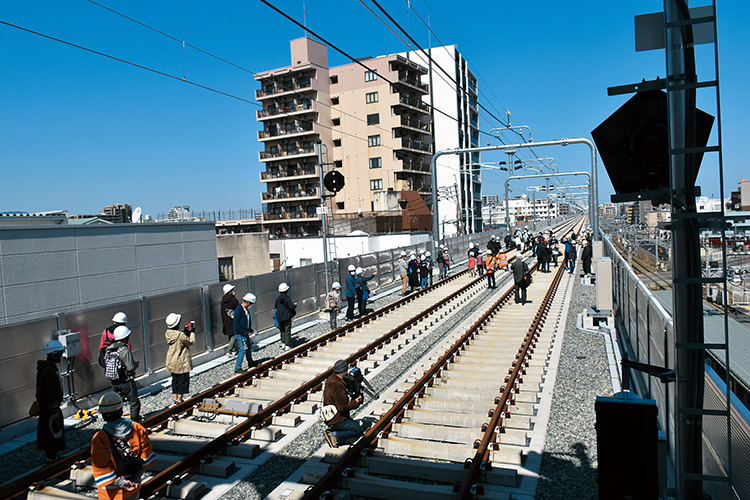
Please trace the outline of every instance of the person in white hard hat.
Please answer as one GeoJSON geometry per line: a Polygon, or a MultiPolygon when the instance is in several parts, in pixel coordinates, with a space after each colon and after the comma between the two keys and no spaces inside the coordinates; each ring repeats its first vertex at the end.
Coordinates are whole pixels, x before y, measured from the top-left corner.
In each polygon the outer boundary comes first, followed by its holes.
{"type": "Polygon", "coordinates": [[[100,431],[94,434],[91,444],[92,471],[99,500],[138,500],[143,470],[156,461],[156,456],[147,431],[143,426],[123,416],[121,396],[113,392],[107,392],[99,399],[99,411],[105,423],[100,431]],[[118,451],[129,449],[128,458],[120,461],[115,459],[114,453],[123,454],[118,451]],[[126,470],[119,470],[122,466],[126,470]]]}
{"type": "Polygon", "coordinates": [[[193,326],[193,322],[188,322],[184,330],[179,330],[179,324],[181,319],[181,315],[176,313],[170,313],[166,319],[167,328],[165,335],[168,346],[166,357],[166,367],[172,376],[172,383],[173,405],[182,402],[184,395],[189,392],[190,372],[192,368],[192,362],[189,347],[195,343],[195,334],[193,326]]]}
{"type": "Polygon", "coordinates": [[[277,318],[281,335],[281,348],[285,351],[290,349],[292,340],[291,335],[292,323],[292,319],[296,314],[296,305],[288,295],[289,287],[288,283],[281,283],[278,287],[279,295],[275,302],[275,306],[277,318]]]}
{"type": "Polygon", "coordinates": [[[131,351],[127,346],[131,332],[127,326],[121,325],[114,329],[114,342],[106,348],[105,376],[111,382],[113,391],[120,395],[122,399],[128,401],[130,410],[130,415],[133,421],[140,422],[140,403],[135,382],[135,372],[139,363],[134,360],[131,351]]]}
{"type": "Polygon", "coordinates": [[[43,351],[47,358],[37,362],[36,397],[38,407],[37,448],[44,451],[47,463],[52,463],[58,459],[58,452],[65,450],[65,444],[63,416],[59,406],[63,401],[63,394],[58,366],[65,348],[59,340],[52,340],[45,343],[43,351]]]}
{"type": "Polygon", "coordinates": [[[221,302],[222,331],[228,338],[228,343],[226,352],[229,357],[235,357],[237,354],[237,349],[236,340],[234,335],[233,320],[234,312],[240,304],[234,292],[234,285],[228,283],[223,286],[223,294],[221,302]]]}
{"type": "Polygon", "coordinates": [[[356,294],[356,285],[355,281],[356,277],[355,275],[356,267],[353,265],[348,265],[348,273],[346,278],[345,289],[342,296],[347,299],[347,309],[345,318],[348,322],[354,319],[355,302],[356,294]]]}
{"type": "Polygon", "coordinates": [[[234,312],[233,319],[233,329],[238,348],[238,354],[235,363],[235,373],[243,373],[242,365],[243,357],[247,359],[248,370],[258,365],[252,358],[251,337],[255,336],[255,332],[252,328],[250,312],[250,308],[256,301],[256,297],[253,293],[248,293],[243,296],[242,301],[234,312]]]}
{"type": "Polygon", "coordinates": [[[341,285],[338,281],[334,281],[331,287],[331,291],[329,291],[324,300],[324,306],[323,310],[329,313],[329,324],[332,330],[337,329],[337,317],[341,307],[341,300],[340,295],[341,285]]]}
{"type": "MultiPolygon", "coordinates": [[[[101,335],[98,361],[100,366],[105,367],[104,360],[106,352],[106,348],[114,341],[114,330],[119,326],[127,324],[128,320],[127,315],[123,312],[117,312],[112,319],[113,324],[103,330],[101,335]]],[[[129,339],[128,340],[128,347],[130,350],[131,347],[129,339]]]]}

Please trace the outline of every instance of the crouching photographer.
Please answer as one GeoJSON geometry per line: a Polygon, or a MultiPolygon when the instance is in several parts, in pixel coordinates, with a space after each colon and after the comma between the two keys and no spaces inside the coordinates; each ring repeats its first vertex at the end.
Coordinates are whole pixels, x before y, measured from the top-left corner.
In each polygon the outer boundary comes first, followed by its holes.
{"type": "Polygon", "coordinates": [[[328,427],[325,432],[325,437],[328,445],[335,448],[340,444],[348,444],[355,441],[364,434],[364,430],[350,415],[350,411],[359,407],[363,401],[363,396],[361,392],[352,398],[348,395],[346,378],[349,365],[343,360],[338,360],[334,365],[333,374],[329,376],[325,383],[323,399],[323,407],[319,417],[328,427]]]}

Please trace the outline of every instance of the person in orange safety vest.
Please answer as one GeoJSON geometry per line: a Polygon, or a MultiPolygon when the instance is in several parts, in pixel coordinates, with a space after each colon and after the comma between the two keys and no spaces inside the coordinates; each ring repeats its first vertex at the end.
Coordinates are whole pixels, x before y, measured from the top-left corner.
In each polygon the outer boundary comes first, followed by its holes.
{"type": "Polygon", "coordinates": [[[496,259],[492,254],[492,250],[487,250],[485,254],[485,272],[488,278],[488,288],[492,289],[496,288],[495,273],[497,269],[496,259]]]}
{"type": "Polygon", "coordinates": [[[142,471],[157,459],[146,430],[142,425],[122,416],[122,398],[114,392],[106,392],[99,401],[99,410],[105,423],[102,429],[93,436],[91,449],[93,473],[99,500],[116,500],[137,499],[141,484],[142,471]],[[126,466],[135,470],[118,470],[126,466]],[[120,457],[129,457],[125,461],[120,457]]]}

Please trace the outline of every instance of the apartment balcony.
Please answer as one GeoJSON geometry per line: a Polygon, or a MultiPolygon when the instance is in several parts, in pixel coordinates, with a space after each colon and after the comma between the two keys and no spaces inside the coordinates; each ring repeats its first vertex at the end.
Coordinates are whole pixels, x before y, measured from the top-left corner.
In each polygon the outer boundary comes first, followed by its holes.
{"type": "Polygon", "coordinates": [[[296,148],[292,150],[280,150],[274,153],[263,151],[259,152],[259,161],[264,162],[271,161],[276,159],[283,158],[293,159],[302,158],[308,156],[316,156],[317,154],[315,148],[296,148]]]}
{"type": "Polygon", "coordinates": [[[267,223],[279,223],[288,222],[292,220],[296,222],[300,222],[320,220],[320,217],[314,212],[304,212],[269,213],[263,213],[263,221],[267,223]]]}
{"type": "Polygon", "coordinates": [[[410,118],[406,116],[402,116],[400,121],[400,125],[393,128],[406,128],[413,132],[417,132],[422,134],[431,135],[431,123],[426,123],[421,120],[410,118]]]}
{"type": "Polygon", "coordinates": [[[296,105],[272,107],[267,109],[259,110],[256,113],[258,121],[266,121],[281,116],[296,116],[317,111],[317,106],[313,103],[301,103],[296,105]]]}
{"type": "Polygon", "coordinates": [[[400,72],[399,71],[398,80],[393,82],[394,86],[405,86],[410,89],[418,92],[424,94],[429,94],[429,85],[421,83],[420,79],[414,76],[408,76],[400,72]]]}
{"type": "Polygon", "coordinates": [[[271,131],[258,131],[258,140],[262,142],[271,139],[282,137],[291,137],[308,135],[314,132],[312,123],[305,123],[305,124],[287,129],[283,129],[271,131]]]}
{"type": "Polygon", "coordinates": [[[316,81],[309,78],[305,81],[301,81],[294,79],[290,81],[280,82],[269,88],[268,86],[263,89],[255,91],[256,99],[262,101],[262,100],[277,96],[283,96],[287,94],[297,94],[309,90],[315,90],[312,82],[316,81]]]}
{"type": "Polygon", "coordinates": [[[424,141],[410,139],[406,137],[401,137],[401,147],[396,146],[396,150],[402,149],[406,149],[414,152],[432,154],[432,145],[422,142],[424,141]]]}
{"type": "Polygon", "coordinates": [[[320,196],[318,186],[314,186],[307,189],[294,192],[281,191],[276,193],[271,193],[265,192],[261,193],[262,197],[262,203],[275,203],[288,202],[292,201],[297,202],[307,200],[319,200],[320,196]]]}
{"type": "Polygon", "coordinates": [[[296,169],[289,169],[285,171],[275,172],[260,172],[260,178],[261,182],[271,182],[282,181],[299,180],[311,178],[319,178],[319,174],[317,168],[306,169],[298,168],[296,169]]]}
{"type": "Polygon", "coordinates": [[[428,104],[424,103],[421,99],[407,95],[401,94],[397,103],[392,104],[393,109],[405,109],[425,114],[430,114],[430,109],[428,104]]]}

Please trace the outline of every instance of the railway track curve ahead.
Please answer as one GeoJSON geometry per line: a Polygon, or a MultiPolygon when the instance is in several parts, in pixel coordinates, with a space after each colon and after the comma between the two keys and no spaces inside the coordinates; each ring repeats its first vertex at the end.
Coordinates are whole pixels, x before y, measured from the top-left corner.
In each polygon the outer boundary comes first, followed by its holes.
{"type": "MultiPolygon", "coordinates": [[[[470,279],[466,272],[460,272],[425,289],[402,298],[387,306],[307,343],[147,419],[143,424],[148,428],[159,458],[154,474],[142,483],[141,498],[157,495],[175,498],[198,498],[210,490],[213,497],[218,498],[221,489],[231,487],[231,479],[243,465],[248,470],[259,466],[260,457],[278,450],[300,427],[312,425],[315,412],[322,399],[322,384],[331,372],[334,360],[343,359],[356,364],[367,373],[388,362],[414,346],[444,319],[460,311],[479,298],[485,301],[486,287],[483,279],[470,279]]],[[[27,498],[86,498],[79,491],[93,485],[89,449],[81,449],[62,460],[0,487],[0,498],[21,498],[28,491],[27,498]]],[[[570,222],[557,230],[569,231],[574,223],[570,222]]]]}

